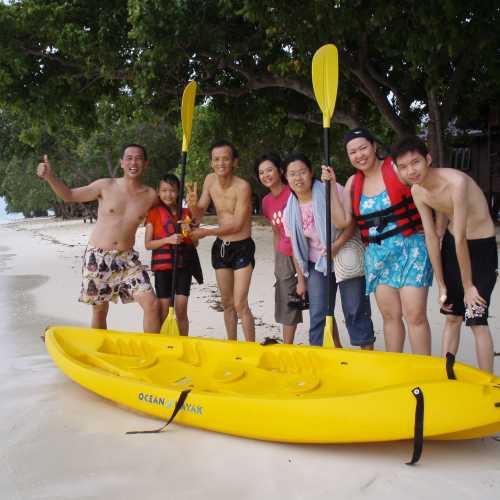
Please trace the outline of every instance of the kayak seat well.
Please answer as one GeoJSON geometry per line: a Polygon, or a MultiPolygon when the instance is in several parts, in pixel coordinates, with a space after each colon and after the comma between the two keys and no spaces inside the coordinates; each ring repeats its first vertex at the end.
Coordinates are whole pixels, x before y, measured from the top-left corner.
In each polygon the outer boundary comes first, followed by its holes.
{"type": "Polygon", "coordinates": [[[106,338],[98,350],[95,354],[98,357],[126,370],[131,369],[148,369],[155,365],[158,361],[156,348],[146,341],[137,340],[133,339],[129,340],[122,339],[114,340],[106,338]]]}
{"type": "Polygon", "coordinates": [[[301,373],[311,373],[316,374],[321,371],[321,366],[319,361],[313,353],[304,354],[296,351],[294,352],[266,352],[261,356],[258,367],[262,369],[277,372],[294,374],[301,373]]]}

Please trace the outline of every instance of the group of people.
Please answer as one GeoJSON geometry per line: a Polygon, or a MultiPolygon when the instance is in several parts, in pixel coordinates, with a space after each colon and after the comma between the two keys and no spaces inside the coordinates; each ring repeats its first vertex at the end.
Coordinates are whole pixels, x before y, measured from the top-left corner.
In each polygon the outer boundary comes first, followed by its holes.
{"type": "MultiPolygon", "coordinates": [[[[332,266],[333,301],[339,288],[341,304],[351,345],[373,350],[375,340],[369,296],[372,292],[382,317],[386,351],[402,352],[405,339],[405,322],[413,354],[431,354],[431,335],[427,314],[428,291],[434,275],[438,286],[441,311],[446,317],[442,344],[443,352],[457,353],[462,320],[473,330],[479,367],[492,373],[494,350],[488,323],[488,307],[499,269],[494,225],[483,192],[468,175],[453,169],[431,167],[432,159],[423,141],[416,137],[403,138],[385,158],[379,154],[378,142],[368,130],[356,127],[344,136],[344,147],[355,172],[343,186],[338,183],[332,166],[321,167],[321,178],[315,177],[311,163],[305,154],[293,153],[283,160],[275,153],[267,153],[255,160],[255,175],[269,191],[262,201],[262,211],[272,224],[275,255],[275,320],[282,325],[284,343],[292,343],[304,309],[309,308],[309,344],[322,345],[328,306],[327,246],[325,184],[330,183],[331,255],[335,264],[343,254],[359,262],[346,274],[340,266],[332,266]]],[[[142,183],[141,177],[148,165],[145,147],[133,143],[124,147],[120,162],[124,177],[98,180],[85,187],[70,189],[53,174],[47,156],[38,167],[38,175],[47,181],[55,193],[68,202],[99,201],[97,221],[84,256],[81,301],[92,305],[92,327],[105,329],[109,301],[137,301],[144,311],[144,331],[158,332],[171,304],[173,268],[176,261],[175,308],[181,334],[189,334],[187,307],[192,277],[201,274],[195,247],[200,238],[215,236],[211,255],[222,302],[227,338],[236,340],[238,318],[246,341],[255,341],[254,319],[247,300],[255,261],[255,245],[251,237],[252,194],[249,182],[233,174],[240,158],[237,149],[227,141],[214,142],[209,151],[212,172],[206,177],[199,197],[196,184],[188,186],[182,220],[178,220],[179,180],[171,174],[162,178],[156,191],[142,183]],[[138,226],[146,219],[145,246],[152,251],[151,269],[155,276],[155,290],[133,247],[138,226]],[[211,202],[215,206],[218,225],[209,227],[198,226],[211,202]]],[[[337,327],[334,321],[333,342],[341,346],[337,327]]]]}

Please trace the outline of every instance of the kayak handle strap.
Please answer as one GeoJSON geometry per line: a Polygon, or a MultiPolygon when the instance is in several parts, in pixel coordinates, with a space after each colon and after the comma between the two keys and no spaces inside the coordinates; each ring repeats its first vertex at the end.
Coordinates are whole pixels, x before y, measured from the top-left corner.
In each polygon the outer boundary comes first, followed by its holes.
{"type": "Polygon", "coordinates": [[[167,422],[163,426],[159,428],[154,430],[136,431],[129,431],[125,434],[145,434],[158,433],[162,431],[173,421],[180,410],[183,406],[187,397],[191,390],[187,389],[182,391],[177,401],[172,414],[167,422]]]}
{"type": "Polygon", "coordinates": [[[419,460],[421,456],[423,448],[423,435],[424,413],[424,396],[422,391],[420,387],[416,387],[411,391],[416,400],[415,419],[414,430],[413,451],[413,455],[411,461],[406,463],[406,465],[412,465],[416,464],[419,460]]]}

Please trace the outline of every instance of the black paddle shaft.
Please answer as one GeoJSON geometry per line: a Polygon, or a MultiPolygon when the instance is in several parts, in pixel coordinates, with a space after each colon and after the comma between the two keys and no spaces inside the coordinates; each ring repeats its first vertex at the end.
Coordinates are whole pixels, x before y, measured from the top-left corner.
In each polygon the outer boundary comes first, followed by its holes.
{"type": "MultiPolygon", "coordinates": [[[[333,317],[334,308],[332,264],[331,239],[332,241],[331,226],[331,181],[327,181],[325,186],[326,208],[326,247],[327,269],[327,278],[328,310],[327,315],[333,317]]],[[[330,166],[329,128],[324,127],[324,155],[325,165],[330,166]]]]}
{"type": "MultiPolygon", "coordinates": [[[[184,196],[185,176],[186,172],[187,156],[187,152],[183,151],[181,158],[181,174],[179,190],[177,202],[177,211],[176,215],[177,221],[175,225],[175,232],[177,233],[181,231],[180,223],[182,215],[182,205],[184,196]]],[[[173,256],[172,284],[171,287],[171,306],[175,308],[175,288],[177,276],[177,266],[179,245],[174,245],[173,256]]]]}

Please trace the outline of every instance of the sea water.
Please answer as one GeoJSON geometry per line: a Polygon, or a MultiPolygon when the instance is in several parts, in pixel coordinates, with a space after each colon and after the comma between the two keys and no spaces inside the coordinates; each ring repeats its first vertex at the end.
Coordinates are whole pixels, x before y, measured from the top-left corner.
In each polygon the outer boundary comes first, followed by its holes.
{"type": "Polygon", "coordinates": [[[7,222],[12,222],[12,221],[24,218],[23,214],[21,213],[7,213],[6,210],[6,203],[4,198],[0,196],[0,224],[9,223],[7,222]]]}

